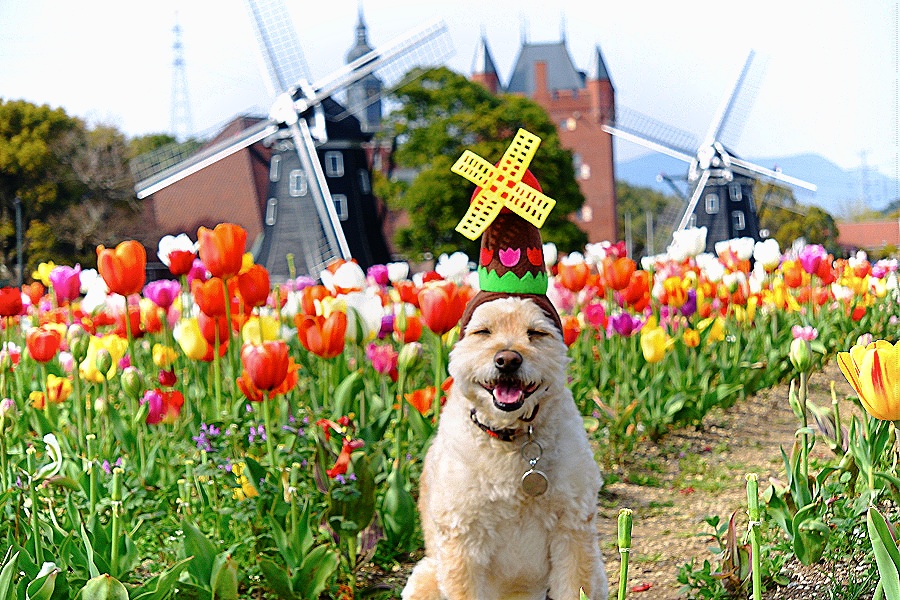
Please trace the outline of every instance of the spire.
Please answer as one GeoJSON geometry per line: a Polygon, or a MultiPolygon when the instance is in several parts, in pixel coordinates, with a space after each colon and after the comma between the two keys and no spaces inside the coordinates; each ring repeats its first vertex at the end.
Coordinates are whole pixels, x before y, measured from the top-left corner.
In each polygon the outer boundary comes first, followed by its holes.
{"type": "Polygon", "coordinates": [[[566,31],[567,27],[566,17],[564,12],[561,13],[560,30],[560,37],[561,41],[565,44],[567,39],[566,31]]]}
{"type": "Polygon", "coordinates": [[[356,28],[357,44],[363,44],[368,45],[367,38],[367,27],[365,23],[363,12],[362,1],[360,0],[358,4],[358,23],[356,28]]]}
{"type": "Polygon", "coordinates": [[[369,44],[367,38],[367,27],[364,18],[362,5],[362,1],[360,0],[358,10],[358,22],[356,28],[356,37],[354,46],[348,52],[346,56],[346,63],[350,63],[374,49],[369,44]]]}

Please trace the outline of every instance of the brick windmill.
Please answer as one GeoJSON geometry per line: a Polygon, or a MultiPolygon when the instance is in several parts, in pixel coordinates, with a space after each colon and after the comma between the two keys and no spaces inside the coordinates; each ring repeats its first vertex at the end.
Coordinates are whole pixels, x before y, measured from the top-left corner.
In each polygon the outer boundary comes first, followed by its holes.
{"type": "MultiPolygon", "coordinates": [[[[143,199],[197,173],[260,141],[271,149],[268,167],[268,191],[263,210],[263,235],[254,248],[256,262],[267,267],[274,280],[285,279],[290,275],[286,255],[294,255],[298,272],[317,275],[332,259],[354,257],[364,266],[389,259],[374,204],[369,167],[360,142],[367,139],[356,116],[367,108],[354,99],[348,109],[336,99],[355,83],[377,77],[383,93],[403,84],[408,74],[439,64],[453,52],[446,26],[441,22],[429,24],[363,55],[332,74],[313,82],[299,43],[282,0],[247,0],[266,72],[266,79],[274,97],[268,116],[195,153],[164,160],[159,154],[138,159],[136,197],[143,199]]],[[[377,103],[381,94],[369,94],[365,104],[377,103]]],[[[222,206],[225,221],[230,207],[222,206]]]]}

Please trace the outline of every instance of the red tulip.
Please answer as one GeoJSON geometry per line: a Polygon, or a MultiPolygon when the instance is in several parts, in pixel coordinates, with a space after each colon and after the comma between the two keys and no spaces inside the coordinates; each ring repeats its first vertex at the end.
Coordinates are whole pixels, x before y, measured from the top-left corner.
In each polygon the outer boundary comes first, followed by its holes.
{"type": "Polygon", "coordinates": [[[173,250],[167,255],[170,262],[169,269],[172,274],[177,277],[188,274],[192,269],[194,260],[197,256],[196,253],[188,250],[173,250]]]}
{"type": "Polygon", "coordinates": [[[393,324],[394,338],[401,343],[408,343],[418,341],[421,336],[423,328],[422,319],[416,315],[409,315],[405,317],[406,323],[406,327],[404,331],[400,330],[400,318],[395,318],[393,324]]]}
{"type": "Polygon", "coordinates": [[[402,301],[408,303],[412,304],[418,308],[419,304],[418,293],[419,291],[415,284],[411,281],[405,280],[398,281],[393,284],[394,289],[398,292],[402,301]]]}
{"type": "Polygon", "coordinates": [[[562,316],[563,332],[564,341],[567,346],[570,346],[577,340],[580,333],[580,327],[576,316],[569,315],[562,316]]]}
{"type": "Polygon", "coordinates": [[[335,311],[331,313],[327,319],[322,316],[312,316],[296,315],[295,320],[298,330],[298,337],[303,346],[309,351],[323,358],[330,359],[342,353],[344,348],[347,325],[347,317],[345,313],[335,311]]]}
{"type": "Polygon", "coordinates": [[[9,317],[20,315],[23,310],[22,292],[19,288],[11,287],[0,288],[0,316],[9,317]]]}
{"type": "Polygon", "coordinates": [[[143,245],[136,241],[131,240],[119,243],[115,249],[106,249],[103,245],[97,246],[98,264],[98,271],[111,292],[125,296],[138,293],[142,290],[146,279],[146,253],[143,245]]]}
{"type": "Polygon", "coordinates": [[[418,298],[423,320],[428,328],[438,335],[444,335],[457,325],[464,311],[468,299],[466,293],[460,293],[460,289],[453,283],[448,281],[438,281],[424,287],[419,293],[418,298]]]}
{"type": "Polygon", "coordinates": [[[329,291],[325,286],[319,285],[315,285],[304,288],[300,293],[300,301],[301,309],[304,314],[313,316],[317,314],[315,303],[316,300],[320,301],[331,295],[329,291]]]}
{"type": "Polygon", "coordinates": [[[30,330],[26,337],[26,345],[29,353],[35,361],[42,363],[46,363],[53,359],[61,346],[62,336],[58,330],[42,327],[30,330]]]}
{"type": "Polygon", "coordinates": [[[217,225],[213,230],[201,226],[198,230],[199,256],[201,260],[211,274],[216,277],[229,278],[238,274],[241,269],[246,245],[247,231],[238,225],[226,223],[217,225]]]}
{"type": "Polygon", "coordinates": [[[238,279],[238,289],[243,302],[249,307],[263,306],[266,302],[271,289],[269,273],[263,266],[254,264],[246,271],[239,274],[238,279]]]}
{"type": "Polygon", "coordinates": [[[349,438],[344,438],[341,452],[334,466],[325,472],[329,478],[335,478],[346,473],[351,461],[351,456],[353,451],[364,446],[363,440],[352,440],[349,438]]]}
{"type": "Polygon", "coordinates": [[[266,341],[259,345],[251,344],[245,344],[241,352],[241,362],[246,373],[248,373],[254,386],[260,390],[269,391],[280,386],[287,376],[289,363],[289,355],[287,343],[282,340],[266,341]]]}
{"type": "Polygon", "coordinates": [[[215,344],[217,336],[219,344],[227,343],[229,340],[229,323],[225,316],[212,317],[202,312],[198,316],[198,322],[202,334],[205,340],[211,345],[215,344]]]}

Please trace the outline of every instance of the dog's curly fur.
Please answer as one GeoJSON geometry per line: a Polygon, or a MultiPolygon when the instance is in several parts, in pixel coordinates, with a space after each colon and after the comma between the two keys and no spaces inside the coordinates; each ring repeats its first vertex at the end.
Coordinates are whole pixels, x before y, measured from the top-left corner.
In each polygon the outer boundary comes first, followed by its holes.
{"type": "Polygon", "coordinates": [[[427,555],[416,565],[401,596],[405,600],[497,600],[511,598],[534,600],[576,600],[582,587],[591,600],[606,600],[608,592],[605,570],[599,547],[595,521],[597,496],[603,481],[590,449],[581,417],[566,386],[566,349],[560,333],[542,310],[529,299],[510,297],[483,303],[474,312],[462,338],[451,353],[449,370],[454,382],[434,440],[426,457],[420,485],[419,507],[427,555]],[[530,464],[521,456],[521,446],[528,440],[526,419],[536,411],[532,437],[543,447],[543,455],[536,467],[548,476],[550,489],[539,497],[525,495],[521,481],[530,464]],[[525,401],[515,410],[501,410],[496,404],[492,390],[507,377],[516,377],[525,401]],[[516,351],[523,359],[513,374],[501,373],[494,358],[502,351],[516,351]],[[503,441],[486,434],[470,418],[473,407],[478,421],[494,429],[515,429],[519,433],[513,441],[503,441]]]}

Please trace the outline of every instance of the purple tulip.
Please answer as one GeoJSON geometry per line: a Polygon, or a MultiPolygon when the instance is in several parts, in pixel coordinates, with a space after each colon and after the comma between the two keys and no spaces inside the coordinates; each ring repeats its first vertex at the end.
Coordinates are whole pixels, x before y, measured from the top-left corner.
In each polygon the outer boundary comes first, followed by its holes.
{"type": "Polygon", "coordinates": [[[822,260],[827,257],[827,253],[823,246],[817,245],[808,245],[803,248],[799,255],[799,260],[804,271],[810,274],[816,273],[822,260]]]}
{"type": "Polygon", "coordinates": [[[81,269],[80,264],[74,267],[64,266],[57,266],[52,269],[49,275],[52,287],[56,295],[58,302],[62,303],[72,301],[80,295],[80,277],[81,269]]]}
{"type": "Polygon", "coordinates": [[[392,334],[395,320],[395,316],[393,313],[382,316],[380,329],[378,333],[378,339],[384,339],[392,334]]]}
{"type": "Polygon", "coordinates": [[[144,289],[144,296],[152,301],[161,308],[167,311],[171,306],[181,291],[181,286],[177,281],[171,280],[158,280],[147,284],[144,289]]]}
{"type": "Polygon", "coordinates": [[[625,337],[629,336],[640,329],[643,324],[643,320],[628,313],[623,312],[610,317],[610,324],[613,331],[618,334],[625,337]]]}
{"type": "Polygon", "coordinates": [[[381,286],[386,286],[390,282],[387,265],[372,265],[367,271],[367,278],[376,285],[381,286]]]}
{"type": "Polygon", "coordinates": [[[306,288],[315,285],[316,281],[312,278],[306,275],[302,275],[293,280],[288,280],[286,283],[289,290],[297,292],[301,291],[306,288]]]}
{"type": "Polygon", "coordinates": [[[692,288],[688,290],[687,299],[680,309],[682,315],[689,318],[697,311],[697,305],[696,290],[692,288]]]}

